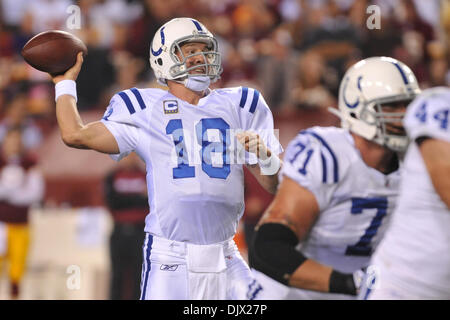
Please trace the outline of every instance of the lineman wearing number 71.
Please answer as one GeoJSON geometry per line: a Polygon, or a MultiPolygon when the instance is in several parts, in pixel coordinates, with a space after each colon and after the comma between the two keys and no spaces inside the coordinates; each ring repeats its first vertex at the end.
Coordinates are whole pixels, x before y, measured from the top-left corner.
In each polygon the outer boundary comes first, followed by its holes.
{"type": "Polygon", "coordinates": [[[238,283],[251,283],[252,275],[232,239],[244,210],[243,167],[244,162],[263,186],[274,193],[277,183],[277,176],[281,163],[277,155],[283,150],[273,132],[273,117],[263,98],[257,90],[244,87],[210,90],[208,85],[218,79],[222,70],[216,39],[199,21],[188,18],[177,18],[168,22],[157,31],[150,46],[150,63],[158,82],[169,87],[168,91],[153,88],[124,90],[114,95],[101,121],[83,124],[77,112],[75,82],[82,63],[82,55],[79,54],[76,65],[62,76],[55,77],[57,119],[64,142],[71,147],[90,149],[109,154],[118,159],[131,152],[135,152],[146,162],[150,212],[146,218],[141,287],[141,299],[237,299],[238,283]],[[236,140],[230,132],[241,131],[236,140]]]}
{"type": "Polygon", "coordinates": [[[397,199],[400,174],[400,163],[408,142],[401,120],[408,104],[420,91],[415,76],[407,66],[395,59],[387,57],[373,57],[358,62],[347,71],[341,82],[339,94],[339,110],[332,109],[341,117],[342,128],[330,127],[314,127],[301,132],[287,147],[277,195],[258,224],[254,242],[249,252],[250,263],[262,288],[259,299],[348,299],[355,298],[361,285],[362,269],[369,266],[370,256],[384,234],[397,199]]]}

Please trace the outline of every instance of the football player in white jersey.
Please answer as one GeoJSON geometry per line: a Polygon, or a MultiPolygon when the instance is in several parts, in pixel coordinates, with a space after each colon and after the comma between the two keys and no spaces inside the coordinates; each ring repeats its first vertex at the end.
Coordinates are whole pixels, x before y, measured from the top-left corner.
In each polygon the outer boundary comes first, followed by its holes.
{"type": "Polygon", "coordinates": [[[348,70],[341,81],[339,95],[339,110],[332,109],[341,119],[341,127],[313,127],[300,132],[290,143],[286,150],[283,167],[280,173],[280,184],[276,196],[259,223],[249,255],[250,262],[260,286],[256,299],[355,299],[363,269],[368,266],[371,254],[383,235],[397,199],[399,180],[399,160],[407,145],[407,139],[401,121],[407,105],[420,91],[415,76],[406,65],[395,59],[387,57],[372,57],[358,62],[348,70]]]}
{"type": "Polygon", "coordinates": [[[414,100],[408,108],[404,121],[404,125],[411,141],[405,157],[399,200],[386,234],[373,256],[371,262],[372,273],[361,289],[360,299],[450,299],[450,102],[450,88],[439,87],[426,90],[414,100]]]}
{"type": "Polygon", "coordinates": [[[283,150],[274,134],[272,113],[260,93],[255,89],[244,87],[210,90],[208,85],[219,78],[222,68],[216,39],[199,21],[188,18],[176,18],[163,25],[156,33],[150,46],[150,63],[159,83],[168,86],[168,91],[154,88],[124,90],[114,95],[101,121],[83,124],[77,111],[75,82],[82,63],[82,54],[78,55],[77,64],[63,76],[55,77],[57,119],[64,142],[71,147],[91,149],[112,155],[118,159],[131,152],[135,152],[146,162],[150,212],[146,218],[146,238],[143,248],[144,260],[142,272],[141,299],[235,299],[236,284],[250,282],[252,275],[233,240],[239,220],[244,211],[243,166],[244,160],[261,184],[269,190],[274,191],[278,182],[277,176],[281,163],[277,155],[283,150]]]}

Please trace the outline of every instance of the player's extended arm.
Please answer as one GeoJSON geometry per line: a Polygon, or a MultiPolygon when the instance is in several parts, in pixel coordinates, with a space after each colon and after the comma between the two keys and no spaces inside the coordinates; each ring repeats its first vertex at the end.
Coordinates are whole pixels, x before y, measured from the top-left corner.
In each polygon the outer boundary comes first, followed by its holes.
{"type": "Polygon", "coordinates": [[[246,165],[249,170],[255,177],[262,187],[263,186],[269,193],[275,194],[278,184],[278,173],[282,165],[282,161],[268,149],[258,134],[249,131],[237,134],[237,139],[244,147],[246,151],[256,154],[259,160],[258,164],[252,165],[246,165]],[[264,165],[265,169],[261,167],[264,165]]]}
{"type": "MultiPolygon", "coordinates": [[[[84,125],[78,112],[75,98],[70,95],[64,94],[57,99],[56,106],[56,115],[62,138],[65,144],[73,148],[86,149],[90,149],[105,153],[116,154],[120,152],[116,141],[114,137],[106,127],[99,121],[84,125]]],[[[84,60],[81,51],[78,55],[76,64],[63,75],[54,77],[52,81],[56,84],[61,81],[66,80],[76,80],[84,60]]]]}
{"type": "Polygon", "coordinates": [[[431,138],[421,141],[419,148],[433,185],[436,191],[449,210],[450,208],[450,142],[431,138]]]}
{"type": "Polygon", "coordinates": [[[285,177],[280,185],[277,193],[273,201],[258,224],[254,240],[249,252],[250,266],[266,274],[277,281],[293,287],[323,292],[342,293],[356,295],[356,290],[352,274],[343,274],[330,267],[307,258],[300,252],[296,248],[300,240],[304,239],[319,215],[319,207],[314,195],[308,190],[300,186],[292,179],[285,177]]]}

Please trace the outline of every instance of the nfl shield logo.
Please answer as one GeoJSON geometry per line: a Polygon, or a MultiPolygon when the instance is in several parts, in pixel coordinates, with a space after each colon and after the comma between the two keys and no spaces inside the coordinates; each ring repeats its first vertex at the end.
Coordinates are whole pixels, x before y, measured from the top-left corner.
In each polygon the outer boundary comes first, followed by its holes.
{"type": "Polygon", "coordinates": [[[174,100],[165,100],[163,101],[164,113],[167,114],[173,114],[178,113],[178,101],[174,100]]]}

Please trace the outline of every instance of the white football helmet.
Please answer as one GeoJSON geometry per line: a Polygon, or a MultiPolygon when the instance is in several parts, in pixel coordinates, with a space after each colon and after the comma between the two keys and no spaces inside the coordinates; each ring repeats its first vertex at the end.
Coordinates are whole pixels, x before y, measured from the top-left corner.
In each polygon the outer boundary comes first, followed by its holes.
{"type": "Polygon", "coordinates": [[[386,129],[386,123],[399,123],[403,118],[405,112],[383,112],[381,106],[386,104],[404,101],[408,103],[413,100],[420,91],[417,80],[410,68],[403,63],[393,58],[387,57],[372,57],[360,61],[348,69],[341,82],[339,92],[338,110],[332,108],[328,109],[341,118],[341,126],[367,139],[387,147],[392,150],[402,152],[406,150],[408,143],[408,136],[389,133],[386,129]]]}
{"type": "Polygon", "coordinates": [[[220,54],[218,51],[218,44],[212,33],[208,31],[204,25],[194,19],[188,18],[175,18],[166,23],[158,29],[150,45],[150,64],[159,83],[163,85],[167,85],[167,80],[183,80],[190,76],[189,71],[200,67],[204,67],[206,73],[202,74],[196,73],[195,76],[208,76],[213,83],[218,80],[222,71],[220,54]],[[184,57],[180,47],[186,42],[199,42],[206,43],[209,51],[201,53],[203,55],[205,63],[187,68],[185,63],[187,58],[200,54],[198,53],[184,57]],[[182,59],[177,56],[177,52],[181,53],[182,59]]]}

